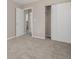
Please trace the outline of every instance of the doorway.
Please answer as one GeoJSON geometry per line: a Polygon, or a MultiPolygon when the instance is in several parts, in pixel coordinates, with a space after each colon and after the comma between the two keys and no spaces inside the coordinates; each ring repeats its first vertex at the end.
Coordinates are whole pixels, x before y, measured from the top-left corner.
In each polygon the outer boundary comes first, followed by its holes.
{"type": "Polygon", "coordinates": [[[51,39],[51,6],[46,6],[45,9],[45,38],[47,39],[51,39]]]}
{"type": "Polygon", "coordinates": [[[32,36],[32,9],[26,9],[28,10],[24,10],[24,26],[25,28],[24,27],[25,33],[25,35],[29,35],[32,36]]]}

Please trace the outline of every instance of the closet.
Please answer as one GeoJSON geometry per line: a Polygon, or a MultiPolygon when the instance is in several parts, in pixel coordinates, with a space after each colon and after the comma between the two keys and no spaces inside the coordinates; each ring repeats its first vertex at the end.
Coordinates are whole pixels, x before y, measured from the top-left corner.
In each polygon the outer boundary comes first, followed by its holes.
{"type": "Polygon", "coordinates": [[[51,39],[51,6],[46,6],[45,9],[45,38],[47,39],[51,39]]]}
{"type": "Polygon", "coordinates": [[[69,2],[64,2],[66,3],[62,3],[54,4],[50,6],[46,6],[45,9],[45,38],[48,39],[55,40],[63,42],[68,42],[69,43],[71,39],[71,3],[69,2]]]}
{"type": "Polygon", "coordinates": [[[51,40],[55,40],[59,41],[66,42],[70,43],[71,41],[71,3],[69,2],[64,2],[66,3],[61,3],[52,5],[51,8],[51,40]]]}

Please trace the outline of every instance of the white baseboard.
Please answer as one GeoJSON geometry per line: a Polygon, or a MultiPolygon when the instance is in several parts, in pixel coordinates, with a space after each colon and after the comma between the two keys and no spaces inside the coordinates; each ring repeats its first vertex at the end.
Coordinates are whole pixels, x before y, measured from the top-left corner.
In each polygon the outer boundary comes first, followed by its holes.
{"type": "Polygon", "coordinates": [[[33,34],[32,37],[41,39],[45,39],[45,36],[40,34],[41,33],[36,33],[38,34],[33,34]]]}
{"type": "Polygon", "coordinates": [[[17,36],[13,36],[11,37],[10,37],[6,40],[9,40],[15,38],[17,36]]]}
{"type": "Polygon", "coordinates": [[[59,38],[54,39],[56,38],[51,38],[51,40],[53,40],[66,43],[71,43],[71,41],[66,39],[62,40],[64,39],[60,40],[59,38]]]}
{"type": "Polygon", "coordinates": [[[20,35],[16,36],[16,35],[8,38],[7,40],[8,40],[21,36],[25,34],[23,33],[20,35]]]}
{"type": "Polygon", "coordinates": [[[31,37],[42,39],[45,39],[45,37],[35,36],[37,35],[31,37]]]}

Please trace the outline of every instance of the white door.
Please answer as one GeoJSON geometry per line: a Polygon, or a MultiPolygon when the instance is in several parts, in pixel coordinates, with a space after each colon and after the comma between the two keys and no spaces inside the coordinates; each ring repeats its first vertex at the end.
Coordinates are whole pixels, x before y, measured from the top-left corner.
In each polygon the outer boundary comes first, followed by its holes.
{"type": "Polygon", "coordinates": [[[51,11],[51,36],[52,40],[55,40],[64,42],[68,42],[68,44],[71,40],[70,41],[71,37],[71,4],[69,1],[68,3],[64,3],[53,5],[52,4],[51,11]]]}
{"type": "Polygon", "coordinates": [[[20,9],[21,8],[16,8],[16,36],[19,36],[24,35],[24,10],[20,9]]]}

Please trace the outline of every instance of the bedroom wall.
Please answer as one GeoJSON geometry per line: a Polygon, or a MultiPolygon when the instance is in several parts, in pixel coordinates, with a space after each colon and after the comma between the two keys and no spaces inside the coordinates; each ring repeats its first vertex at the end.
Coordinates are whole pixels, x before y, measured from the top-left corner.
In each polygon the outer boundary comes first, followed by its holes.
{"type": "Polygon", "coordinates": [[[15,36],[16,32],[15,29],[16,31],[16,27],[15,24],[16,26],[15,17],[15,8],[17,7],[21,8],[21,5],[20,7],[17,3],[16,5],[12,0],[7,0],[7,37],[10,38],[15,36]]]}
{"type": "Polygon", "coordinates": [[[24,8],[33,8],[33,37],[44,39],[45,39],[45,6],[52,5],[52,4],[56,4],[65,2],[69,2],[71,0],[40,0],[40,1],[28,4],[24,5],[24,8]]]}
{"type": "Polygon", "coordinates": [[[33,12],[33,35],[31,36],[38,38],[45,39],[45,13],[44,15],[45,11],[45,8],[44,7],[40,5],[39,7],[37,6],[34,7],[33,12]]]}

